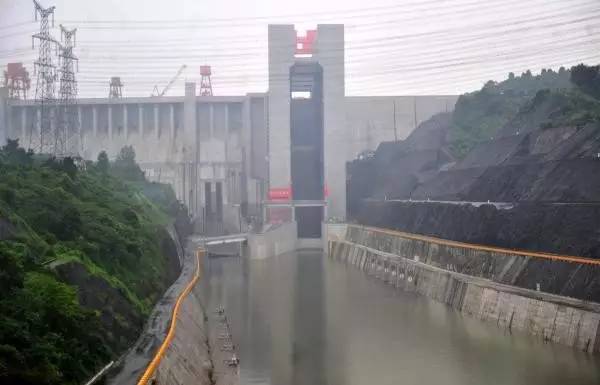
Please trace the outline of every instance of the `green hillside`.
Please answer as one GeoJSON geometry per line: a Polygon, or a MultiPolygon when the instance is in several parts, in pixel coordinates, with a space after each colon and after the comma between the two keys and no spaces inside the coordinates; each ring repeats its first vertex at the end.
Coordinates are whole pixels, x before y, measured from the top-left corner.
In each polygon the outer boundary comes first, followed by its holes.
{"type": "Polygon", "coordinates": [[[164,227],[180,209],[170,188],[146,182],[136,163],[132,148],[125,149],[113,165],[102,155],[96,163],[77,164],[72,160],[39,159],[19,148],[17,142],[10,141],[0,152],[0,382],[28,384],[80,384],[127,346],[139,333],[145,316],[176,274],[176,267],[163,253],[169,239],[164,227]],[[154,201],[149,201],[143,190],[153,191],[154,201]]]}
{"type": "MultiPolygon", "coordinates": [[[[529,70],[518,77],[511,73],[505,81],[498,82],[488,81],[481,90],[461,95],[458,100],[453,114],[452,123],[449,134],[450,148],[455,156],[462,158],[473,148],[478,144],[499,135],[504,127],[510,132],[509,126],[518,115],[522,118],[529,113],[534,112],[547,125],[565,124],[571,122],[579,122],[581,117],[586,120],[592,119],[592,116],[579,117],[577,112],[581,106],[591,100],[583,96],[583,92],[571,80],[571,71],[561,67],[559,71],[543,70],[539,75],[533,75],[529,70]],[[564,107],[564,111],[544,110],[538,109],[542,104],[559,109],[564,107]]],[[[539,124],[534,126],[539,129],[539,124]]],[[[532,128],[530,124],[526,127],[532,128]]]]}

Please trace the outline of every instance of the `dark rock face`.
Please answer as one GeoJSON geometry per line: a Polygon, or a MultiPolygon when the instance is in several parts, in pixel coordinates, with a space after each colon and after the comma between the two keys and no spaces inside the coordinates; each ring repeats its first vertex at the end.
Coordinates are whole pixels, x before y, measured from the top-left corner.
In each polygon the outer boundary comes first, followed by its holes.
{"type": "MultiPolygon", "coordinates": [[[[371,202],[365,203],[357,219],[362,224],[470,243],[526,250],[558,253],[600,259],[600,228],[597,224],[600,213],[600,207],[595,205],[565,205],[526,203],[521,203],[510,209],[498,209],[491,205],[474,206],[465,204],[386,202],[371,202]]],[[[519,274],[514,282],[505,282],[521,287],[535,289],[536,283],[540,283],[543,291],[588,300],[600,302],[600,275],[597,267],[580,265],[533,258],[519,274]]]]}
{"type": "Polygon", "coordinates": [[[441,168],[453,164],[454,160],[445,146],[445,138],[450,124],[451,114],[447,113],[442,113],[421,124],[406,140],[395,142],[385,142],[380,144],[373,158],[355,161],[348,163],[347,168],[348,179],[347,184],[348,197],[347,202],[347,209],[351,216],[356,214],[362,200],[368,198],[387,199],[410,197],[419,186],[436,174],[441,168]]]}
{"type": "Polygon", "coordinates": [[[174,226],[180,242],[181,244],[185,244],[184,240],[193,232],[193,225],[188,214],[187,213],[187,209],[180,207],[174,215],[175,220],[174,221],[174,226]]]}
{"type": "MultiPolygon", "coordinates": [[[[351,218],[365,224],[387,227],[454,240],[508,247],[578,255],[600,259],[600,177],[600,125],[590,124],[584,127],[564,127],[534,130],[518,135],[499,137],[478,145],[461,161],[451,165],[449,158],[434,158],[433,153],[443,154],[445,143],[439,140],[431,140],[431,149],[423,150],[429,137],[420,132],[421,126],[404,142],[381,145],[374,158],[368,161],[355,161],[349,167],[348,198],[348,211],[351,218]],[[437,203],[385,202],[385,199],[480,202],[507,202],[514,205],[513,210],[497,209],[492,205],[462,205],[437,203]],[[429,151],[430,155],[424,156],[423,151],[429,151]]],[[[438,118],[435,126],[439,132],[444,132],[444,119],[438,118]]]]}
{"type": "Polygon", "coordinates": [[[597,224],[600,213],[600,207],[593,205],[566,205],[521,203],[510,209],[498,209],[491,205],[482,205],[478,207],[466,204],[458,204],[403,202],[372,202],[365,203],[357,219],[362,224],[420,234],[464,242],[494,246],[581,256],[600,259],[600,229],[597,224]]]}
{"type": "MultiPolygon", "coordinates": [[[[163,229],[164,233],[162,237],[161,246],[162,254],[166,260],[165,288],[169,286],[176,280],[180,273],[180,263],[179,256],[181,252],[178,248],[177,242],[165,231],[163,229]]],[[[179,237],[179,243],[183,243],[182,242],[186,237],[181,237],[176,228],[176,232],[175,236],[179,237]]]]}
{"type": "Polygon", "coordinates": [[[75,261],[57,265],[55,270],[60,279],[65,282],[77,287],[80,303],[85,307],[100,312],[100,319],[104,330],[111,333],[103,333],[108,346],[112,346],[116,353],[125,350],[137,337],[143,325],[144,317],[140,312],[135,309],[127,298],[124,290],[114,287],[102,277],[90,274],[84,265],[75,261]]]}
{"type": "MultiPolygon", "coordinates": [[[[99,312],[102,325],[101,333],[107,342],[107,346],[111,346],[115,353],[121,352],[128,348],[140,333],[144,324],[146,315],[133,305],[123,288],[116,287],[101,276],[91,273],[83,263],[72,261],[56,265],[54,269],[60,280],[76,287],[78,291],[79,300],[82,306],[99,312]]],[[[176,242],[164,228],[158,230],[157,236],[161,241],[161,251],[166,261],[166,269],[162,286],[169,287],[178,277],[181,269],[179,257],[179,251],[176,242]]],[[[154,290],[157,282],[143,282],[142,291],[146,291],[146,284],[148,293],[154,290]]]]}
{"type": "Polygon", "coordinates": [[[12,238],[15,234],[16,230],[14,226],[13,226],[11,222],[4,218],[0,218],[0,240],[3,240],[12,238]]]}

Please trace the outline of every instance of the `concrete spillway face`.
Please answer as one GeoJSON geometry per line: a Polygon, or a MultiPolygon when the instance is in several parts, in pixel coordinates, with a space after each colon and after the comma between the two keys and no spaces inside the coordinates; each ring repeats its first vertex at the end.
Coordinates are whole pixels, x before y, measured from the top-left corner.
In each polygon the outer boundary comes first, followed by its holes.
{"type": "MultiPolygon", "coordinates": [[[[323,72],[321,66],[315,62],[297,62],[290,69],[290,107],[291,171],[291,181],[294,200],[324,200],[323,126],[323,72]]],[[[295,211],[295,216],[298,226],[298,238],[321,238],[321,225],[323,218],[323,207],[297,207],[295,211]]]]}

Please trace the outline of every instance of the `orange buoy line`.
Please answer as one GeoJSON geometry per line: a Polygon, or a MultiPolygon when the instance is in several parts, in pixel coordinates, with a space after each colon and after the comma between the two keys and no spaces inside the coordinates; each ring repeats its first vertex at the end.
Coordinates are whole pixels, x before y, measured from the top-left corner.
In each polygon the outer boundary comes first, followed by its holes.
{"type": "Polygon", "coordinates": [[[502,253],[527,257],[540,258],[559,261],[591,265],[600,266],[600,260],[582,257],[563,255],[541,252],[535,252],[489,246],[467,243],[449,240],[399,231],[367,226],[357,226],[366,230],[393,235],[408,239],[417,240],[443,245],[463,248],[475,250],[502,253]]]}
{"type": "Polygon", "coordinates": [[[157,352],[141,377],[137,383],[137,385],[147,385],[149,381],[152,377],[165,354],[174,336],[180,307],[187,296],[200,278],[201,268],[200,261],[201,257],[206,252],[202,249],[197,249],[196,252],[197,264],[195,273],[192,279],[178,297],[174,306],[170,326],[167,335],[157,352]]]}

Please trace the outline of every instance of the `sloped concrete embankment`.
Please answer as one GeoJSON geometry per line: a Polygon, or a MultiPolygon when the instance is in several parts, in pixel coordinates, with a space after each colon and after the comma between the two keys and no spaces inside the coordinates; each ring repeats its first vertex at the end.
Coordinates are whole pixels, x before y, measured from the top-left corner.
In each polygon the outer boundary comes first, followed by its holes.
{"type": "Polygon", "coordinates": [[[201,298],[201,286],[196,283],[202,278],[202,266],[204,253],[197,254],[198,242],[190,239],[184,253],[178,243],[181,253],[182,273],[175,283],[170,287],[153,311],[144,331],[140,338],[109,375],[108,383],[118,385],[139,385],[141,377],[149,380],[142,384],[165,385],[194,384],[199,385],[235,385],[239,383],[239,374],[237,366],[232,366],[227,358],[232,354],[219,348],[219,330],[212,316],[204,309],[201,298]],[[171,323],[176,303],[180,303],[175,315],[177,322],[171,323]],[[155,368],[154,372],[145,373],[149,367],[155,368]],[[166,337],[172,332],[172,339],[166,337]]]}
{"type": "Polygon", "coordinates": [[[206,385],[213,384],[211,377],[213,369],[207,335],[208,327],[203,309],[200,300],[199,285],[191,291],[183,302],[178,315],[176,332],[173,339],[156,370],[153,384],[160,385],[191,384],[206,385]]]}
{"type": "MultiPolygon", "coordinates": [[[[174,306],[179,296],[191,281],[196,271],[197,262],[193,247],[189,246],[184,253],[179,244],[182,267],[180,276],[166,292],[161,300],[157,303],[150,316],[141,335],[133,346],[120,360],[108,376],[107,384],[116,385],[136,385],[150,362],[167,336],[174,306]]],[[[198,368],[204,368],[209,352],[206,342],[206,327],[204,323],[204,314],[199,297],[192,291],[186,298],[181,306],[175,336],[155,374],[161,378],[159,384],[173,384],[185,382],[172,382],[177,379],[192,376],[197,376],[193,383],[204,385],[211,384],[208,373],[204,377],[198,368]]]]}
{"type": "Polygon", "coordinates": [[[465,314],[496,323],[501,327],[522,331],[549,341],[577,348],[587,352],[600,352],[600,304],[550,293],[526,288],[532,285],[537,287],[537,282],[523,282],[519,279],[527,270],[534,269],[536,264],[566,264],[571,273],[562,278],[562,286],[568,287],[578,271],[586,269],[597,276],[600,272],[597,266],[590,266],[580,263],[546,259],[503,251],[469,248],[456,242],[445,244],[432,239],[380,229],[351,226],[341,229],[337,228],[328,239],[328,253],[330,257],[350,264],[403,290],[415,292],[446,304],[465,314]]]}

